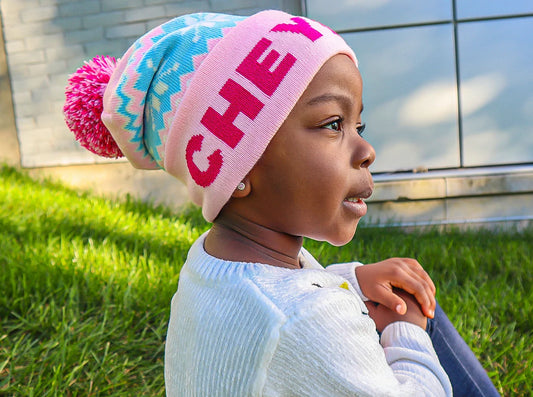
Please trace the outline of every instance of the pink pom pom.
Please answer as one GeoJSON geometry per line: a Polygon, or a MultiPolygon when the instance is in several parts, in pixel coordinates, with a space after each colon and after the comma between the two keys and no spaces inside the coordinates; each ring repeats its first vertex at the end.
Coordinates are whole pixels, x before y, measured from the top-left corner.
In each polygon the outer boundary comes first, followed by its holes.
{"type": "Polygon", "coordinates": [[[103,108],[103,95],[110,78],[116,66],[116,59],[112,57],[97,56],[86,63],[70,76],[66,90],[66,100],[63,110],[66,122],[69,128],[83,147],[96,154],[105,157],[114,158],[123,157],[123,154],[106,127],[101,120],[101,115],[103,108]]]}

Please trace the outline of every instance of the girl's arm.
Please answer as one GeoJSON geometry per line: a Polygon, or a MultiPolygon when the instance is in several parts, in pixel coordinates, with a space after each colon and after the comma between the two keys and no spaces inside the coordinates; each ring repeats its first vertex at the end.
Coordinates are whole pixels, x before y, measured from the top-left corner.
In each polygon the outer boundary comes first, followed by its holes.
{"type": "Polygon", "coordinates": [[[405,300],[394,292],[394,287],[403,290],[414,296],[420,305],[425,316],[433,318],[436,304],[435,297],[435,286],[429,276],[416,259],[406,258],[391,258],[372,264],[363,265],[357,262],[337,264],[328,266],[327,270],[347,279],[360,294],[362,299],[379,303],[400,314],[405,314],[407,307],[405,300]]]}
{"type": "Polygon", "coordinates": [[[267,371],[267,377],[264,388],[264,395],[369,396],[385,395],[404,396],[451,396],[451,386],[446,374],[440,365],[428,335],[421,327],[408,322],[396,321],[385,327],[380,342],[375,326],[364,305],[354,293],[340,288],[323,288],[315,294],[298,303],[298,310],[287,319],[279,331],[278,342],[267,371]]]}

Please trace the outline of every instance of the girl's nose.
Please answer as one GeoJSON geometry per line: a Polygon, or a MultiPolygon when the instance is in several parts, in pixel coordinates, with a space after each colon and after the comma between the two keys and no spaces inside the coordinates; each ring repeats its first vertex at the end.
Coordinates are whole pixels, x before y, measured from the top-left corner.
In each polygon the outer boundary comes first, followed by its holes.
{"type": "Polygon", "coordinates": [[[361,137],[357,135],[357,139],[354,145],[353,159],[352,163],[355,168],[368,168],[375,160],[376,154],[374,149],[370,143],[369,143],[361,137]]]}

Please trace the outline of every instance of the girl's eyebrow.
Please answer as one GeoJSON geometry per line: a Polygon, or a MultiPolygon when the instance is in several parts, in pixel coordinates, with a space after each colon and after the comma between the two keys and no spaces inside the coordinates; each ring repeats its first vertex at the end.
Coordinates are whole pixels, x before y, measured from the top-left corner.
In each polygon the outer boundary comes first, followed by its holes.
{"type": "Polygon", "coordinates": [[[311,99],[306,103],[309,105],[315,105],[324,102],[329,102],[331,101],[340,102],[346,105],[350,105],[352,103],[351,99],[347,96],[346,95],[336,94],[326,93],[315,97],[311,99]]]}
{"type": "MultiPolygon", "coordinates": [[[[307,102],[307,105],[311,105],[311,106],[325,102],[340,102],[344,106],[351,107],[353,103],[351,98],[348,96],[340,94],[335,94],[327,93],[314,97],[307,102]]],[[[364,108],[363,104],[361,104],[361,108],[360,113],[362,113],[364,108]]]]}

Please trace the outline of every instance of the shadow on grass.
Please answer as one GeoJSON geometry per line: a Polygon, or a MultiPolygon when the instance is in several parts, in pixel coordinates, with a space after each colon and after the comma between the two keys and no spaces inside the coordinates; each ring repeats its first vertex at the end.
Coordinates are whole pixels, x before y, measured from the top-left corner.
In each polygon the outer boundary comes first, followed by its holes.
{"type": "MultiPolygon", "coordinates": [[[[28,205],[24,201],[13,203],[15,210],[23,215],[23,219],[6,216],[0,217],[0,226],[3,231],[19,241],[25,240],[30,242],[54,236],[73,239],[78,238],[87,243],[96,244],[113,244],[128,252],[139,255],[149,253],[159,259],[172,258],[183,261],[190,244],[188,236],[163,234],[144,230],[140,233],[135,224],[120,225],[120,213],[132,214],[133,218],[141,222],[149,218],[165,222],[165,226],[182,226],[186,229],[204,231],[210,226],[203,219],[199,209],[191,205],[183,207],[179,213],[175,213],[162,206],[154,206],[134,200],[127,196],[124,201],[116,204],[116,208],[109,208],[108,212],[116,211],[119,215],[114,219],[106,219],[104,215],[91,218],[84,213],[69,212],[68,208],[61,208],[61,203],[49,207],[37,205],[28,205]]],[[[42,192],[42,194],[55,196],[62,194],[62,200],[76,202],[74,209],[83,211],[92,206],[92,201],[106,204],[105,200],[92,197],[87,193],[80,193],[50,181],[38,182],[9,167],[3,167],[0,173],[0,177],[12,183],[23,184],[26,188],[42,192]]]]}
{"type": "MultiPolygon", "coordinates": [[[[0,176],[0,223],[0,320],[1,338],[0,357],[0,394],[17,395],[45,395],[50,393],[60,395],[135,394],[164,394],[163,368],[164,346],[171,297],[176,288],[177,275],[188,249],[188,241],[178,239],[178,248],[162,236],[149,234],[140,241],[134,230],[126,231],[105,223],[105,219],[89,219],[81,214],[51,210],[32,201],[36,198],[24,196],[28,189],[51,195],[89,203],[88,197],[50,182],[38,183],[15,171],[2,169],[0,176]],[[150,281],[141,274],[149,262],[154,265],[176,263],[174,278],[150,281]],[[117,271],[98,272],[99,260],[107,266],[116,260],[117,271]],[[137,257],[145,259],[133,274],[133,263],[137,257]],[[94,263],[79,264],[94,259],[94,263]]],[[[197,210],[191,209],[177,216],[162,208],[152,208],[141,203],[126,201],[119,209],[135,212],[138,220],[153,217],[171,222],[189,222],[199,228],[206,227],[205,222],[198,222],[197,210]]],[[[75,208],[83,212],[83,205],[75,208]]]]}

